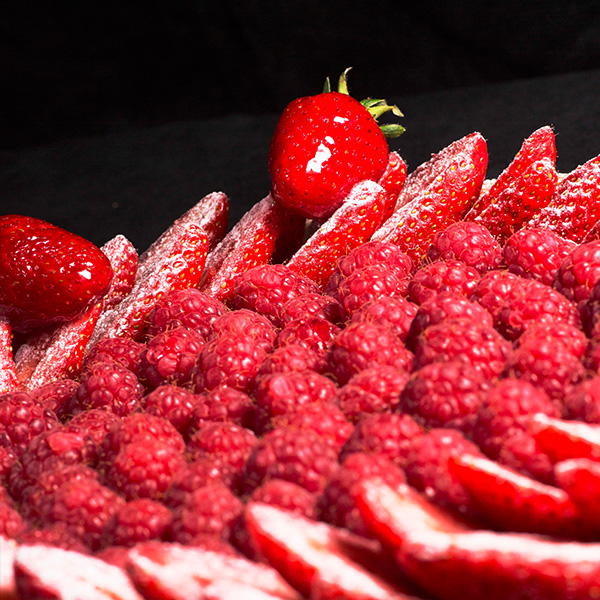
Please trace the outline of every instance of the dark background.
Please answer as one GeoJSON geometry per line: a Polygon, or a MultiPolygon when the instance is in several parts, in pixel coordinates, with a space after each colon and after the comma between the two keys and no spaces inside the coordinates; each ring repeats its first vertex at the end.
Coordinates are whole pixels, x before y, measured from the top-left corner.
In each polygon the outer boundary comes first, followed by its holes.
{"type": "Polygon", "coordinates": [[[4,0],[0,9],[0,197],[4,212],[21,212],[48,219],[100,243],[121,231],[142,249],[199,197],[218,188],[229,193],[232,203],[232,224],[252,204],[269,191],[265,152],[278,114],[293,97],[319,92],[326,76],[334,78],[351,65],[350,90],[358,98],[374,95],[399,102],[408,132],[394,144],[412,168],[453,140],[478,128],[490,142],[490,176],[496,176],[533,129],[550,123],[555,127],[563,171],[592,157],[584,154],[600,118],[593,90],[600,96],[600,3],[596,0],[521,2],[434,1],[400,2],[381,0],[355,2],[338,0],[262,2],[167,0],[83,2],[39,2],[4,0]]]}

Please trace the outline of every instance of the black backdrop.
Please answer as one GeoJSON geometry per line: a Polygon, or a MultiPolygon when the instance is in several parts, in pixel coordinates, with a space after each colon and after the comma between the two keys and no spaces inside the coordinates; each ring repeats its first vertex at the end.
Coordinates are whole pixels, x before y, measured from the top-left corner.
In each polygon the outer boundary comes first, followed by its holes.
{"type": "Polygon", "coordinates": [[[259,2],[176,0],[41,3],[28,0],[5,0],[0,8],[0,194],[2,212],[28,213],[74,230],[100,244],[117,233],[125,233],[141,250],[203,194],[220,188],[230,194],[233,223],[269,190],[265,156],[277,115],[292,98],[320,91],[325,76],[337,77],[346,66],[353,66],[349,87],[356,98],[376,94],[398,102],[405,115],[406,134],[393,144],[412,168],[458,137],[479,129],[489,141],[490,177],[498,174],[533,129],[549,124],[556,128],[560,170],[569,170],[600,151],[600,4],[597,0],[496,2],[421,0],[409,3],[384,0],[357,3],[346,0],[259,2]]]}

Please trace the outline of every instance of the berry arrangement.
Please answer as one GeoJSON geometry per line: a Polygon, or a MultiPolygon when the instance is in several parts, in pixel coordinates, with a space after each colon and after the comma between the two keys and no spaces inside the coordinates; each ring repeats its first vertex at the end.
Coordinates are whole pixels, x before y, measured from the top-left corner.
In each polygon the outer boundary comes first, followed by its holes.
{"type": "Polygon", "coordinates": [[[568,174],[557,174],[554,132],[549,126],[533,132],[497,180],[486,179],[487,145],[477,131],[449,145],[410,173],[398,152],[389,150],[384,133],[400,134],[401,128],[377,125],[378,115],[399,110],[380,100],[356,101],[349,96],[344,73],[337,89],[292,102],[277,126],[269,154],[273,190],[228,230],[228,197],[220,191],[206,195],[140,254],[122,234],[98,248],[69,232],[29,216],[9,215],[0,218],[0,597],[13,599],[282,600],[582,600],[600,597],[600,159],[595,157],[568,174]]]}

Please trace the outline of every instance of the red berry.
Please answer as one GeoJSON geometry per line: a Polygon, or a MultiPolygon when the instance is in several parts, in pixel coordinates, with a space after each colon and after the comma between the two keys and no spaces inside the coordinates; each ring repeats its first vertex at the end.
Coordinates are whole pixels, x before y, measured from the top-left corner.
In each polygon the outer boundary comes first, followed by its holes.
{"type": "Polygon", "coordinates": [[[164,384],[156,388],[142,399],[141,403],[145,412],[152,415],[165,418],[182,434],[187,431],[192,419],[197,397],[188,389],[171,384],[164,384]]]}
{"type": "Polygon", "coordinates": [[[419,307],[412,302],[398,295],[392,296],[382,296],[374,299],[366,303],[360,308],[353,312],[350,322],[354,323],[359,322],[370,322],[381,325],[389,329],[401,340],[405,342],[413,320],[417,313],[419,307]]]}
{"type": "Polygon", "coordinates": [[[295,297],[286,302],[281,308],[280,321],[282,327],[295,320],[315,316],[322,317],[335,324],[339,324],[341,320],[341,309],[338,302],[331,296],[325,294],[309,292],[295,297]]]}
{"type": "Polygon", "coordinates": [[[327,352],[333,339],[341,329],[330,321],[324,317],[315,315],[295,320],[287,323],[280,331],[275,342],[277,347],[284,347],[291,344],[298,345],[302,345],[314,351],[321,360],[325,361],[327,352]]]}
{"type": "Polygon", "coordinates": [[[575,304],[580,304],[588,299],[594,286],[600,279],[600,240],[594,240],[577,246],[564,258],[556,274],[553,287],[575,304]]]}
{"type": "Polygon", "coordinates": [[[65,417],[65,409],[77,389],[78,384],[75,380],[69,379],[62,379],[45,384],[30,391],[31,397],[42,404],[46,408],[51,410],[60,418],[65,417]]]}
{"type": "Polygon", "coordinates": [[[254,502],[259,502],[282,508],[304,516],[311,519],[316,519],[316,495],[308,491],[302,487],[294,483],[280,479],[270,479],[255,489],[249,497],[249,501],[254,502]]]}
{"type": "Polygon", "coordinates": [[[212,341],[228,333],[247,336],[253,339],[255,344],[259,345],[267,352],[271,350],[276,337],[276,332],[272,324],[266,317],[248,309],[239,309],[230,311],[218,317],[213,321],[209,335],[208,340],[212,341]]]}
{"type": "Polygon", "coordinates": [[[94,344],[87,354],[83,366],[82,370],[87,371],[95,362],[115,362],[127,368],[137,375],[139,368],[140,356],[145,347],[143,343],[135,341],[126,337],[109,337],[101,340],[94,344]]]}
{"type": "Polygon", "coordinates": [[[326,365],[321,357],[313,350],[303,345],[297,343],[293,343],[282,347],[277,348],[265,358],[260,367],[258,373],[259,378],[263,376],[278,373],[309,370],[321,372],[325,369],[326,365]]]}
{"type": "Polygon", "coordinates": [[[563,400],[563,416],[567,419],[589,423],[600,424],[600,375],[595,375],[589,379],[583,381],[571,389],[565,396],[563,400]]]}

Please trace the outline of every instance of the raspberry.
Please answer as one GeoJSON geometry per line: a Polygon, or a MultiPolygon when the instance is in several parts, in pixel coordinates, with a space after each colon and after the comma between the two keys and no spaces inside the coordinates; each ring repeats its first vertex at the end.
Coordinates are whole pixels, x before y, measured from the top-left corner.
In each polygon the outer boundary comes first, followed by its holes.
{"type": "Polygon", "coordinates": [[[459,221],[450,225],[444,230],[436,232],[426,255],[427,260],[431,261],[442,260],[459,260],[474,268],[481,274],[498,267],[502,259],[502,249],[500,245],[486,228],[478,223],[467,221],[459,221]]]}
{"type": "Polygon", "coordinates": [[[125,367],[137,375],[140,361],[140,356],[145,347],[144,344],[125,337],[108,337],[100,340],[90,349],[84,361],[83,370],[85,373],[95,362],[113,362],[125,367]]]}
{"type": "Polygon", "coordinates": [[[187,433],[189,438],[207,423],[216,421],[220,422],[224,421],[250,429],[254,427],[256,406],[253,400],[248,394],[225,385],[221,385],[208,392],[196,395],[187,433]]]}
{"type": "Polygon", "coordinates": [[[276,346],[283,347],[293,344],[302,345],[314,351],[320,359],[324,361],[326,354],[333,339],[342,329],[325,318],[320,316],[313,316],[303,319],[299,319],[288,323],[281,329],[276,340],[276,346]]]}
{"type": "Polygon", "coordinates": [[[181,504],[174,509],[171,530],[171,537],[176,542],[188,545],[194,545],[196,537],[200,536],[201,540],[207,534],[227,541],[231,538],[235,527],[243,512],[243,503],[223,484],[216,482],[196,489],[186,495],[181,504]]]}
{"type": "Polygon", "coordinates": [[[68,424],[85,431],[99,446],[107,433],[114,424],[121,421],[120,417],[109,411],[98,409],[93,409],[88,411],[80,413],[71,419],[68,424]]]}
{"type": "Polygon", "coordinates": [[[68,413],[74,415],[88,410],[100,408],[111,411],[118,416],[123,417],[131,413],[139,407],[144,390],[134,373],[125,367],[115,362],[97,362],[89,366],[88,370],[82,374],[78,388],[68,407],[68,413]]]}
{"type": "Polygon", "coordinates": [[[539,323],[534,323],[527,328],[516,342],[516,346],[529,345],[535,345],[544,341],[558,343],[562,345],[574,356],[582,360],[586,354],[589,346],[589,342],[584,333],[577,327],[573,324],[561,321],[544,321],[539,323]]]}
{"type": "Polygon", "coordinates": [[[191,422],[197,398],[192,392],[187,389],[171,384],[165,384],[158,387],[144,397],[141,402],[143,408],[146,413],[167,419],[181,434],[186,432],[191,422]]]}
{"type": "Polygon", "coordinates": [[[580,383],[572,388],[566,395],[563,402],[563,414],[564,418],[596,424],[600,424],[600,375],[594,375],[594,376],[580,383]]]}
{"type": "Polygon", "coordinates": [[[460,430],[468,438],[481,401],[481,393],[486,387],[486,381],[479,371],[467,363],[461,362],[449,361],[431,363],[412,373],[400,396],[398,410],[411,416],[424,428],[452,428],[460,430]]]}
{"type": "Polygon", "coordinates": [[[590,297],[593,287],[600,279],[600,240],[594,240],[577,246],[564,258],[556,274],[553,285],[555,289],[572,302],[579,305],[590,297]]]}
{"type": "Polygon", "coordinates": [[[223,462],[230,466],[235,470],[241,470],[257,441],[255,434],[250,430],[231,423],[208,423],[192,436],[187,446],[187,453],[191,460],[195,460],[206,457],[211,457],[223,462]]]}
{"type": "Polygon", "coordinates": [[[0,446],[0,488],[7,485],[9,476],[14,464],[17,460],[17,455],[15,451],[10,447],[0,446]]]}
{"type": "Polygon", "coordinates": [[[337,468],[337,452],[332,445],[322,440],[316,432],[310,430],[275,428],[258,441],[246,463],[243,478],[245,491],[250,493],[257,487],[271,479],[281,479],[295,483],[313,493],[320,492],[328,479],[337,468]]]}
{"type": "Polygon", "coordinates": [[[64,379],[48,383],[30,391],[30,394],[33,399],[41,403],[44,408],[52,410],[59,418],[63,418],[65,414],[65,409],[75,392],[78,386],[77,382],[71,379],[64,379]]]}
{"type": "Polygon", "coordinates": [[[411,416],[394,413],[375,413],[359,421],[356,425],[352,434],[340,452],[340,458],[343,462],[350,454],[358,452],[379,455],[388,459],[400,467],[404,466],[406,455],[412,439],[422,434],[422,429],[411,416]]]}
{"type": "Polygon", "coordinates": [[[9,498],[4,499],[0,499],[0,535],[6,538],[15,539],[19,538],[27,529],[27,525],[9,498]]]}
{"type": "Polygon", "coordinates": [[[256,385],[255,400],[258,408],[256,418],[256,425],[257,431],[261,432],[268,428],[272,419],[295,412],[303,406],[317,403],[321,404],[332,400],[336,397],[337,389],[334,383],[324,376],[312,371],[295,371],[286,373],[277,373],[259,378],[256,385]]]}
{"type": "Polygon", "coordinates": [[[527,381],[545,391],[549,398],[555,402],[557,406],[561,406],[564,397],[572,387],[582,381],[586,376],[586,369],[580,359],[573,355],[569,348],[562,344],[555,341],[550,337],[536,337],[520,344],[506,364],[505,376],[527,381]]]}
{"type": "Polygon", "coordinates": [[[369,367],[380,365],[392,366],[399,370],[410,371],[412,367],[413,355],[404,345],[400,339],[390,330],[372,323],[351,323],[335,337],[328,352],[328,367],[340,386],[346,384],[353,375],[369,367]]]}
{"type": "Polygon", "coordinates": [[[217,458],[206,456],[190,462],[183,467],[180,471],[175,474],[169,487],[163,498],[164,503],[169,507],[173,508],[181,504],[187,494],[198,488],[217,482],[220,482],[232,489],[238,483],[236,471],[229,465],[217,458]]]}
{"type": "Polygon", "coordinates": [[[124,502],[116,493],[103,485],[96,479],[83,477],[69,479],[57,488],[54,493],[45,495],[39,504],[40,524],[45,525],[51,525],[55,523],[63,523],[67,531],[93,551],[99,548],[102,533],[109,520],[124,502]]]}
{"type": "Polygon", "coordinates": [[[359,322],[369,322],[381,325],[389,329],[401,340],[405,343],[412,322],[416,315],[419,307],[415,304],[400,296],[382,296],[369,302],[353,313],[350,322],[354,323],[359,322]]]}
{"type": "Polygon", "coordinates": [[[584,365],[590,370],[596,373],[600,371],[600,337],[596,337],[591,340],[587,350],[586,354],[583,359],[584,365]]]}
{"type": "Polygon", "coordinates": [[[194,288],[189,288],[181,290],[174,290],[161,297],[156,303],[149,315],[148,335],[152,337],[165,331],[182,327],[196,331],[205,339],[209,336],[211,326],[215,319],[228,311],[227,307],[220,301],[194,288]]]}
{"type": "Polygon", "coordinates": [[[353,271],[341,281],[335,293],[342,309],[342,317],[347,320],[358,310],[371,301],[380,297],[400,295],[401,291],[401,281],[397,274],[385,264],[376,263],[359,268],[353,271]]]}
{"type": "Polygon", "coordinates": [[[317,433],[321,439],[329,443],[338,451],[345,443],[353,431],[353,426],[338,406],[330,402],[305,405],[290,413],[274,418],[272,423],[275,428],[290,428],[309,429],[317,433]]]}
{"type": "Polygon", "coordinates": [[[481,276],[476,269],[461,261],[455,260],[440,260],[423,265],[417,270],[409,284],[407,292],[409,299],[419,305],[435,295],[445,291],[453,291],[458,294],[468,297],[474,292],[481,276]]]}
{"type": "Polygon", "coordinates": [[[15,392],[6,394],[0,396],[0,446],[11,448],[19,455],[30,441],[39,434],[60,425],[54,411],[43,407],[40,402],[36,401],[26,392],[15,392]]]}
{"type": "Polygon", "coordinates": [[[60,522],[39,528],[29,528],[19,536],[18,541],[20,545],[42,545],[56,547],[79,552],[85,554],[90,552],[89,548],[79,539],[69,531],[65,524],[60,522]]]}
{"type": "Polygon", "coordinates": [[[503,371],[508,360],[512,353],[512,345],[493,328],[466,318],[447,318],[439,323],[428,327],[418,338],[415,351],[415,370],[433,362],[456,361],[466,363],[475,368],[486,379],[492,379],[498,377],[503,371]]]}
{"type": "Polygon", "coordinates": [[[525,381],[508,378],[501,380],[483,395],[482,401],[473,431],[473,438],[475,442],[488,457],[514,469],[544,481],[552,481],[552,465],[548,456],[542,453],[528,430],[528,423],[531,415],[538,413],[556,417],[559,413],[544,391],[525,381]]]}
{"type": "Polygon", "coordinates": [[[337,262],[335,269],[325,289],[326,293],[336,297],[336,291],[343,280],[356,270],[374,264],[381,264],[385,265],[396,274],[400,281],[399,294],[405,295],[409,279],[414,270],[414,264],[411,258],[406,254],[395,244],[389,242],[375,241],[370,241],[355,248],[337,262]]]}
{"type": "Polygon", "coordinates": [[[234,305],[236,309],[247,308],[265,316],[276,326],[280,326],[280,314],[282,306],[291,299],[306,293],[319,293],[318,285],[308,278],[296,273],[283,264],[267,264],[251,268],[237,277],[234,283],[234,292],[235,298],[234,305]]]}
{"type": "Polygon", "coordinates": [[[251,338],[267,352],[271,350],[276,337],[276,331],[270,321],[262,315],[247,309],[241,309],[228,312],[218,318],[213,322],[208,339],[209,341],[217,339],[225,334],[239,334],[251,338]]]}
{"type": "Polygon", "coordinates": [[[189,383],[194,365],[205,344],[204,338],[195,331],[181,327],[176,329],[172,329],[156,335],[149,340],[145,349],[141,354],[140,361],[139,377],[150,390],[164,384],[170,384],[183,386],[189,383]]]}
{"type": "Polygon", "coordinates": [[[336,526],[345,528],[356,534],[366,537],[370,537],[371,533],[367,527],[353,499],[354,491],[357,484],[364,480],[375,477],[382,480],[393,488],[406,482],[404,471],[387,458],[381,455],[357,452],[348,455],[339,469],[327,482],[324,489],[317,502],[317,509],[319,518],[336,526]]]}
{"type": "Polygon", "coordinates": [[[508,238],[503,249],[503,260],[509,271],[519,276],[537,280],[547,285],[552,285],[555,276],[564,258],[578,245],[570,240],[563,238],[550,229],[533,227],[521,229],[508,238]]]}
{"type": "Polygon", "coordinates": [[[469,495],[457,478],[449,470],[449,460],[453,457],[459,457],[467,455],[482,456],[479,448],[469,440],[458,430],[439,428],[430,431],[412,440],[406,456],[405,472],[408,482],[427,497],[431,501],[438,505],[462,514],[473,515],[477,514],[469,495]]]}
{"type": "Polygon", "coordinates": [[[297,484],[279,479],[273,479],[266,482],[254,490],[249,498],[249,502],[260,502],[282,508],[304,516],[310,519],[316,519],[316,496],[297,484]]]}
{"type": "Polygon", "coordinates": [[[373,413],[394,410],[398,403],[399,397],[409,377],[409,373],[387,365],[379,365],[367,368],[351,377],[349,381],[338,391],[337,402],[342,411],[351,422],[355,423],[373,413]]]}
{"type": "Polygon", "coordinates": [[[258,377],[278,373],[309,370],[321,372],[325,369],[326,365],[316,352],[307,347],[297,343],[290,344],[276,349],[265,358],[258,371],[258,377]]]}
{"type": "Polygon", "coordinates": [[[291,299],[282,306],[280,317],[280,325],[283,327],[290,322],[299,319],[304,319],[311,316],[318,316],[326,319],[332,323],[337,324],[341,323],[341,308],[338,302],[332,297],[328,295],[319,293],[306,293],[291,299]]]}
{"type": "Polygon", "coordinates": [[[116,512],[111,516],[104,529],[101,539],[101,547],[118,546],[131,547],[138,543],[161,538],[167,534],[171,525],[172,517],[171,511],[162,503],[146,498],[132,500],[120,506],[116,512]]]}
{"type": "Polygon", "coordinates": [[[431,325],[435,325],[447,318],[465,317],[489,327],[493,327],[493,320],[489,312],[478,303],[470,300],[464,296],[452,291],[446,291],[433,296],[421,304],[412,322],[407,338],[407,346],[415,349],[418,338],[424,330],[431,325]]]}
{"type": "Polygon", "coordinates": [[[588,298],[579,305],[583,329],[590,338],[596,338],[600,339],[600,279],[592,289],[588,298]]]}
{"type": "Polygon", "coordinates": [[[221,385],[226,385],[247,392],[253,388],[256,375],[261,364],[267,355],[267,351],[251,337],[244,334],[238,334],[228,333],[212,340],[205,346],[192,373],[192,379],[193,389],[198,393],[213,389],[221,385]]]}
{"type": "Polygon", "coordinates": [[[185,465],[183,454],[166,442],[150,438],[139,438],[123,446],[114,458],[114,462],[102,468],[107,485],[129,500],[140,498],[160,499],[171,483],[175,474],[185,465]]]}

